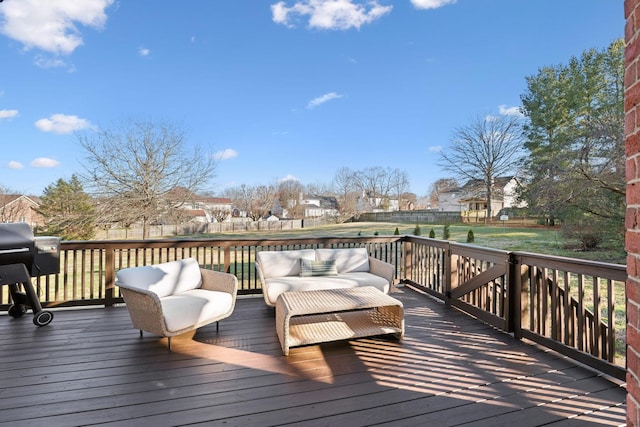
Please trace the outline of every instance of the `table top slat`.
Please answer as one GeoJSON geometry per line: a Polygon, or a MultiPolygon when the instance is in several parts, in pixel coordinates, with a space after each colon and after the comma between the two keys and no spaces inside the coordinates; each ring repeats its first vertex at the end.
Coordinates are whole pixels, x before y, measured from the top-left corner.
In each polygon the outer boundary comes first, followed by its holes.
{"type": "Polygon", "coordinates": [[[402,307],[402,303],[398,300],[384,293],[372,286],[363,286],[365,287],[331,289],[321,290],[285,292],[279,296],[277,303],[290,316],[310,314],[328,313],[342,311],[363,309],[387,306],[398,306],[402,307]]]}

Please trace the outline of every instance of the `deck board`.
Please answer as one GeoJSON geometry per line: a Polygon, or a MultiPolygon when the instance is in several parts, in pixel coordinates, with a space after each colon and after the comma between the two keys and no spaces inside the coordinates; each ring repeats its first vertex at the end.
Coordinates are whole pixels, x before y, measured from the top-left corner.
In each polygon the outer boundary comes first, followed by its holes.
{"type": "Polygon", "coordinates": [[[261,298],[239,298],[234,315],[220,323],[219,333],[213,324],[172,340],[173,352],[167,352],[167,340],[147,333],[140,339],[124,307],[56,311],[52,324],[41,328],[33,326],[29,313],[19,320],[0,315],[0,332],[3,338],[0,350],[0,426],[29,425],[39,426],[110,425],[152,426],[185,425],[265,426],[276,425],[308,426],[435,425],[512,426],[564,425],[569,426],[625,425],[625,387],[554,352],[526,342],[519,341],[405,286],[392,293],[405,304],[406,334],[401,342],[389,337],[373,337],[292,348],[289,357],[283,356],[275,330],[273,309],[266,307],[261,298]]]}

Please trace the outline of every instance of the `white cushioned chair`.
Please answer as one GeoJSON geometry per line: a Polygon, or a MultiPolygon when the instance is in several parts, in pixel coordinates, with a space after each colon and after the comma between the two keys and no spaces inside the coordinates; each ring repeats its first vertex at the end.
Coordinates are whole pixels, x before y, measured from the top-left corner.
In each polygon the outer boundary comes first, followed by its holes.
{"type": "Polygon", "coordinates": [[[180,260],[153,265],[121,269],[116,276],[116,284],[120,288],[134,327],[140,330],[140,336],[145,331],[168,338],[168,346],[171,350],[171,337],[176,336],[230,316],[234,310],[237,293],[237,279],[235,275],[200,268],[196,259],[188,258],[180,260]]]}

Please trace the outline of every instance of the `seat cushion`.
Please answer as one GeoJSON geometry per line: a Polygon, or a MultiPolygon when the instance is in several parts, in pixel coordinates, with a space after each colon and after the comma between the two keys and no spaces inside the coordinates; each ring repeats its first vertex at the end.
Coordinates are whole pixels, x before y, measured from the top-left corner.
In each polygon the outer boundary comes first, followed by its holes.
{"type": "Polygon", "coordinates": [[[165,297],[161,299],[162,309],[167,331],[173,332],[199,325],[207,324],[219,319],[229,311],[233,303],[233,298],[231,294],[225,292],[204,290],[205,289],[196,289],[165,297]]]}
{"type": "Polygon", "coordinates": [[[192,258],[186,258],[181,260],[145,266],[121,269],[117,274],[117,284],[124,284],[128,286],[146,290],[153,292],[161,298],[166,296],[199,288],[202,282],[199,265],[196,259],[192,258]]]}
{"type": "Polygon", "coordinates": [[[312,249],[304,249],[300,250],[278,251],[262,251],[257,253],[256,260],[259,264],[263,275],[265,279],[273,277],[290,276],[298,276],[300,273],[300,259],[315,260],[315,251],[312,249]]]}
{"type": "Polygon", "coordinates": [[[389,293],[389,282],[385,279],[379,276],[366,272],[355,272],[346,274],[339,274],[336,276],[323,276],[305,277],[295,276],[277,277],[266,279],[267,284],[266,289],[268,299],[270,303],[274,305],[279,295],[284,292],[293,291],[302,291],[326,289],[346,288],[350,288],[362,286],[373,286],[385,293],[389,293]]]}
{"type": "Polygon", "coordinates": [[[369,256],[366,248],[346,248],[342,249],[316,249],[316,260],[325,261],[335,260],[338,273],[365,272],[369,272],[369,256]]]}

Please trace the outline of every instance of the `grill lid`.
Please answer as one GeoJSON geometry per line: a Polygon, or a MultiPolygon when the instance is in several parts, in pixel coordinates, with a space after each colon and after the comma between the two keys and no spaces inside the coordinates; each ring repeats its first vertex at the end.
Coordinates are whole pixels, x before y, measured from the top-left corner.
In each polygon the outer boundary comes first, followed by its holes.
{"type": "Polygon", "coordinates": [[[32,262],[35,245],[35,239],[30,226],[25,223],[0,223],[0,265],[22,263],[30,267],[32,262]]]}

